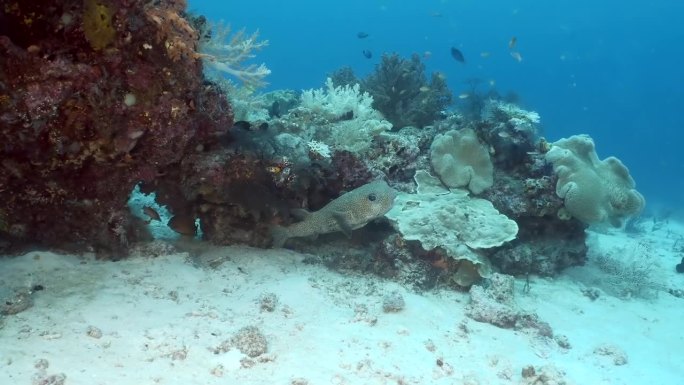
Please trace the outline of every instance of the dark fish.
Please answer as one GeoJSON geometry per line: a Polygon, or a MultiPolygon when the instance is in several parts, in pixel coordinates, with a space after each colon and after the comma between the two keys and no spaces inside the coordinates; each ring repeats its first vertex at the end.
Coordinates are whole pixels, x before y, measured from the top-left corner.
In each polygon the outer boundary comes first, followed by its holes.
{"type": "Polygon", "coordinates": [[[269,114],[269,117],[274,117],[279,118],[281,115],[280,107],[280,103],[278,101],[274,101],[268,110],[269,114]]]}
{"type": "Polygon", "coordinates": [[[195,224],[195,219],[193,216],[180,214],[175,216],[171,218],[167,224],[171,229],[178,233],[182,235],[191,236],[195,236],[197,230],[195,224]]]}
{"type": "Polygon", "coordinates": [[[359,39],[364,39],[368,37],[370,35],[367,33],[363,32],[359,32],[358,31],[357,36],[359,39]]]}
{"type": "Polygon", "coordinates": [[[365,58],[369,59],[373,58],[371,57],[373,56],[371,51],[369,50],[363,50],[362,53],[365,58]]]}
{"type": "Polygon", "coordinates": [[[145,214],[152,220],[160,221],[162,219],[161,218],[157,211],[152,208],[148,206],[144,206],[143,209],[143,213],[145,214]]]}
{"type": "Polygon", "coordinates": [[[451,47],[451,56],[456,60],[462,63],[465,63],[465,60],[463,55],[461,52],[461,51],[454,47],[451,47]]]}
{"type": "Polygon", "coordinates": [[[339,119],[342,121],[352,120],[354,117],[354,115],[353,110],[351,110],[341,115],[339,119]]]}
{"type": "Polygon", "coordinates": [[[251,127],[251,125],[249,122],[240,120],[242,121],[238,121],[234,122],[233,126],[234,128],[238,128],[249,131],[251,127]]]}
{"type": "Polygon", "coordinates": [[[514,36],[510,39],[509,44],[509,49],[514,49],[516,45],[517,41],[517,37],[514,36]]]}

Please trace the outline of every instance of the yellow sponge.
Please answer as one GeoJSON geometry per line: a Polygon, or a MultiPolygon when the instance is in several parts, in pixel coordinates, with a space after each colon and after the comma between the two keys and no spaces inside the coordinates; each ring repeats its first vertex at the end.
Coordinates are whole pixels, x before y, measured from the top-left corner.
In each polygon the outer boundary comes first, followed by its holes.
{"type": "Polygon", "coordinates": [[[83,25],[83,30],[86,38],[94,50],[101,50],[112,43],[116,35],[116,32],[112,25],[112,11],[110,7],[97,0],[84,0],[83,25]]]}

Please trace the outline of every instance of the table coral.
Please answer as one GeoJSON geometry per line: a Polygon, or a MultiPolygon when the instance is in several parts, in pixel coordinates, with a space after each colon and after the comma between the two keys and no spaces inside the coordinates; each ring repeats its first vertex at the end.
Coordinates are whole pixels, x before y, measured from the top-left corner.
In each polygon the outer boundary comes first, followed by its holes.
{"type": "Polygon", "coordinates": [[[496,210],[488,200],[469,197],[467,192],[459,189],[448,190],[440,185],[438,180],[423,171],[418,171],[415,177],[418,187],[416,194],[400,193],[395,200],[394,207],[385,215],[406,240],[418,241],[425,250],[439,248],[445,251],[446,255],[459,262],[465,261],[469,263],[462,263],[454,278],[460,286],[470,286],[478,277],[487,277],[492,273],[490,261],[481,250],[494,248],[514,239],[518,231],[517,224],[496,210]]]}

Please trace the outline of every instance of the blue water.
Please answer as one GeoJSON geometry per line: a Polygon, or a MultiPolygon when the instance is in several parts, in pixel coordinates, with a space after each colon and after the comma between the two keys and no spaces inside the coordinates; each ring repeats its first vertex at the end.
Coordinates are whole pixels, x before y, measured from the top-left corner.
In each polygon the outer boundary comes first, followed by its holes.
{"type": "Polygon", "coordinates": [[[371,71],[383,52],[397,52],[404,56],[430,51],[433,55],[425,61],[429,71],[440,71],[447,75],[450,87],[455,95],[468,90],[465,80],[476,77],[487,81],[494,80],[499,93],[514,92],[520,96],[522,107],[540,112],[545,137],[550,140],[585,132],[595,139],[600,158],[615,155],[628,166],[651,209],[684,207],[684,51],[681,46],[684,39],[684,1],[658,0],[647,2],[631,0],[478,1],[432,0],[389,1],[355,0],[337,1],[303,0],[285,2],[274,0],[252,0],[248,2],[195,1],[190,2],[190,9],[215,21],[223,20],[236,28],[260,29],[262,38],[270,40],[270,45],[258,54],[257,62],[265,62],[272,71],[269,89],[303,89],[321,86],[327,73],[347,64],[361,77],[371,71]],[[517,37],[516,49],[524,59],[519,63],[510,56],[508,43],[513,36],[517,37]],[[466,64],[457,63],[449,54],[450,46],[459,47],[466,59],[466,64]],[[374,56],[367,60],[361,53],[365,49],[372,51],[374,56]],[[361,31],[369,33],[368,39],[358,39],[356,35],[361,31]],[[490,57],[481,57],[482,52],[490,52],[490,57]]]}

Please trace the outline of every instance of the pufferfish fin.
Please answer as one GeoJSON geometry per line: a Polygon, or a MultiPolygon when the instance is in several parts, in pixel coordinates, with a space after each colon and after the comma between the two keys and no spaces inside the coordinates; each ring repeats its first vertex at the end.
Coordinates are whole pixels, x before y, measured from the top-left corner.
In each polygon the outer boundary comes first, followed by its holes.
{"type": "Polygon", "coordinates": [[[311,214],[312,213],[305,209],[300,208],[290,209],[290,214],[298,220],[302,221],[304,220],[311,215],[311,214]]]}
{"type": "Polygon", "coordinates": [[[333,212],[332,215],[339,227],[342,232],[349,238],[351,238],[352,232],[352,228],[348,221],[344,212],[333,212]]]}

